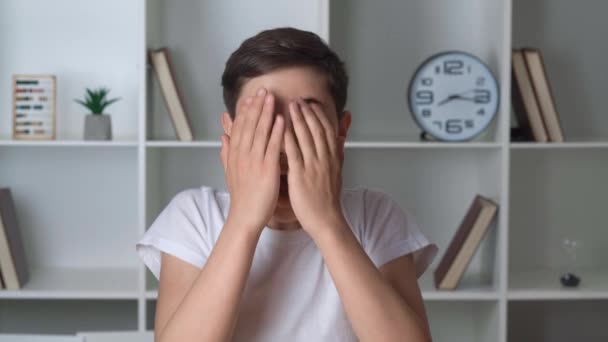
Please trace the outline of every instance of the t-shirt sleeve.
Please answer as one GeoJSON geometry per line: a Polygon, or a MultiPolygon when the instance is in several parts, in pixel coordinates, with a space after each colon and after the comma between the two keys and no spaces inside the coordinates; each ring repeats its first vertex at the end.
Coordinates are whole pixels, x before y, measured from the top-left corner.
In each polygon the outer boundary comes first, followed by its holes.
{"type": "Polygon", "coordinates": [[[156,278],[160,280],[161,258],[161,252],[172,255],[199,268],[203,267],[211,250],[205,233],[206,229],[200,209],[200,203],[196,202],[196,189],[189,189],[181,192],[174,196],[169,203],[160,213],[135,247],[139,256],[156,278]]]}
{"type": "Polygon", "coordinates": [[[417,276],[420,277],[428,268],[437,254],[438,250],[437,246],[429,241],[419,228],[413,216],[403,210],[395,200],[388,195],[381,192],[367,189],[364,193],[364,247],[374,264],[379,267],[399,257],[413,253],[417,276]]]}

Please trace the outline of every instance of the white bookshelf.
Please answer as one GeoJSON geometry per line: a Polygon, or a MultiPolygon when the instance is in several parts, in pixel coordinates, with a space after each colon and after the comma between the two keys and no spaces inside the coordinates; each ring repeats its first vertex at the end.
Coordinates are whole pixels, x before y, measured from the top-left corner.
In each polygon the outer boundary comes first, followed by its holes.
{"type": "Polygon", "coordinates": [[[432,268],[436,266],[473,196],[478,192],[500,203],[498,219],[476,254],[458,291],[435,291],[430,270],[420,279],[435,341],[569,341],[575,336],[584,341],[604,341],[606,337],[599,315],[608,316],[608,232],[605,217],[608,189],[608,122],[604,110],[603,83],[608,77],[603,61],[607,48],[602,32],[608,30],[603,17],[608,5],[599,1],[582,4],[566,0],[415,1],[315,0],[214,1],[110,0],[100,3],[72,0],[7,0],[0,2],[0,41],[7,47],[0,51],[0,158],[0,186],[12,187],[33,278],[20,291],[0,291],[0,333],[73,333],[77,331],[152,330],[158,283],[136,257],[134,244],[177,191],[202,185],[225,187],[219,158],[220,113],[224,110],[219,80],[227,57],[243,39],[263,29],[279,26],[293,26],[318,32],[346,60],[351,78],[348,106],[354,117],[346,147],[344,186],[365,185],[384,190],[412,212],[428,237],[442,249],[432,268]],[[499,80],[501,99],[499,116],[480,138],[466,143],[419,142],[419,131],[408,111],[405,93],[411,74],[426,57],[444,50],[467,50],[486,62],[499,80]],[[542,49],[567,139],[566,143],[510,143],[510,52],[512,46],[536,46],[542,49]],[[57,141],[11,141],[10,76],[14,73],[54,73],[58,76],[57,141]],[[178,142],[146,57],[146,48],[169,46],[196,138],[194,142],[178,142]],[[110,107],[115,140],[107,142],[83,141],[84,110],[72,100],[82,94],[85,86],[105,85],[124,100],[110,107]],[[566,259],[558,244],[566,236],[584,243],[574,267],[584,280],[578,289],[562,289],[558,280],[566,259]]]}

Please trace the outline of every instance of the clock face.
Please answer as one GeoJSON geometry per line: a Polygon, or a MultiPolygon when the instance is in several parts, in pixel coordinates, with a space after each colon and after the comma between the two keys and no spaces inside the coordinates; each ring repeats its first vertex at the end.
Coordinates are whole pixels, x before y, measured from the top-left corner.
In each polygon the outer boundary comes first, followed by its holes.
{"type": "Polygon", "coordinates": [[[435,55],[426,60],[417,70],[410,83],[408,93],[408,98],[410,109],[415,120],[421,128],[439,140],[448,141],[463,141],[472,139],[486,129],[498,111],[499,97],[497,81],[487,66],[477,58],[467,53],[459,52],[448,52],[435,55]]]}

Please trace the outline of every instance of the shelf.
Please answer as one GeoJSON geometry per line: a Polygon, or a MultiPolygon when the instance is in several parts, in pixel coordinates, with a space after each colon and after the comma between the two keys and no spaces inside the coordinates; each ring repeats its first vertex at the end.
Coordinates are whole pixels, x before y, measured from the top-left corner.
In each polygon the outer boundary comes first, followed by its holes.
{"type": "Polygon", "coordinates": [[[608,149],[608,142],[587,142],[580,141],[576,142],[552,143],[544,143],[528,142],[514,143],[510,143],[511,149],[525,149],[529,150],[540,149],[596,149],[594,148],[603,149],[608,149]]]}
{"type": "Polygon", "coordinates": [[[543,270],[516,273],[509,276],[509,284],[508,300],[565,300],[588,299],[608,299],[608,270],[591,270],[587,269],[576,273],[581,277],[581,283],[578,288],[563,288],[559,282],[560,271],[543,270]]]}
{"type": "MultiPolygon", "coordinates": [[[[468,288],[451,291],[442,291],[431,288],[425,288],[421,288],[422,296],[425,301],[479,301],[494,301],[499,299],[499,293],[489,288],[468,288]]],[[[149,300],[156,300],[158,296],[158,290],[147,290],[145,296],[145,298],[149,300]]]]}
{"type": "Polygon", "coordinates": [[[135,141],[95,141],[73,140],[55,140],[35,141],[13,140],[0,140],[0,146],[22,146],[45,147],[135,147],[139,144],[135,141]]]}
{"type": "Polygon", "coordinates": [[[501,147],[501,143],[485,142],[456,142],[454,143],[440,142],[396,141],[347,141],[345,145],[346,148],[400,148],[423,149],[443,148],[450,149],[497,149],[501,147]]]}
{"type": "MultiPolygon", "coordinates": [[[[472,149],[497,149],[501,147],[501,143],[485,142],[466,142],[456,143],[434,142],[404,141],[347,141],[344,147],[355,149],[388,149],[392,148],[413,149],[439,148],[472,149]]],[[[214,140],[208,140],[204,141],[183,142],[179,141],[150,141],[146,142],[146,147],[161,148],[177,148],[181,147],[188,148],[198,147],[203,148],[216,148],[221,147],[221,142],[214,140]]]]}
{"type": "Polygon", "coordinates": [[[194,148],[198,147],[203,148],[216,148],[221,147],[221,142],[218,140],[190,141],[192,142],[186,141],[178,141],[165,140],[161,141],[147,141],[146,144],[147,147],[158,148],[194,148]]]}
{"type": "Polygon", "coordinates": [[[437,290],[434,285],[433,278],[433,274],[434,270],[429,269],[419,280],[419,284],[423,297],[425,301],[491,301],[499,299],[499,294],[491,285],[486,282],[482,281],[481,277],[475,276],[465,275],[457,289],[453,290],[437,290]]]}
{"type": "Polygon", "coordinates": [[[31,268],[30,273],[30,280],[21,290],[0,290],[0,299],[138,299],[138,268],[95,268],[87,269],[65,268],[31,268]]]}

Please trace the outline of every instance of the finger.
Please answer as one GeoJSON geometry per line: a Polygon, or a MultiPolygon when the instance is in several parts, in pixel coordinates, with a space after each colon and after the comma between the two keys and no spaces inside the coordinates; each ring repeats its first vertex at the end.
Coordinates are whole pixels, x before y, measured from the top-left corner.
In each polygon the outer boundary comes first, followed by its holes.
{"type": "Polygon", "coordinates": [[[317,156],[320,158],[326,158],[329,154],[329,152],[323,127],[322,126],[317,116],[312,110],[309,105],[309,104],[300,99],[298,100],[299,106],[309,129],[313,138],[313,146],[317,156]]]}
{"type": "Polygon", "coordinates": [[[293,127],[299,148],[304,162],[313,158],[316,158],[316,153],[314,145],[312,136],[307,123],[304,118],[299,106],[297,102],[292,101],[289,106],[290,111],[292,118],[293,127]]]}
{"type": "Polygon", "coordinates": [[[293,127],[286,129],[284,136],[285,146],[285,150],[287,157],[288,165],[290,170],[302,167],[303,162],[303,158],[294,133],[293,127]]]}
{"type": "Polygon", "coordinates": [[[245,118],[242,129],[241,136],[239,143],[239,148],[244,151],[250,151],[252,147],[253,139],[254,135],[261,113],[266,93],[266,91],[264,88],[260,88],[245,114],[245,118]]]}
{"type": "Polygon", "coordinates": [[[265,153],[265,158],[268,162],[273,163],[278,165],[280,154],[281,146],[281,142],[283,138],[285,125],[284,119],[281,115],[277,115],[275,119],[272,130],[265,153]]]}
{"type": "Polygon", "coordinates": [[[252,151],[253,152],[260,156],[264,156],[270,137],[271,131],[273,128],[274,104],[274,99],[273,95],[269,93],[265,97],[264,101],[261,115],[257,126],[255,132],[252,151]]]}
{"type": "Polygon", "coordinates": [[[220,157],[223,167],[225,171],[227,170],[227,166],[228,156],[230,145],[230,138],[225,134],[224,133],[221,137],[221,146],[220,157]]]}
{"type": "Polygon", "coordinates": [[[238,147],[240,143],[242,132],[242,128],[244,123],[243,121],[247,119],[247,112],[251,103],[252,103],[253,99],[251,96],[244,100],[239,109],[235,115],[232,126],[231,131],[231,138],[232,146],[238,147]]]}
{"type": "Polygon", "coordinates": [[[325,135],[329,152],[332,158],[335,158],[337,155],[337,139],[335,130],[326,114],[321,106],[315,103],[309,105],[312,110],[316,115],[320,122],[324,130],[325,135]]]}

